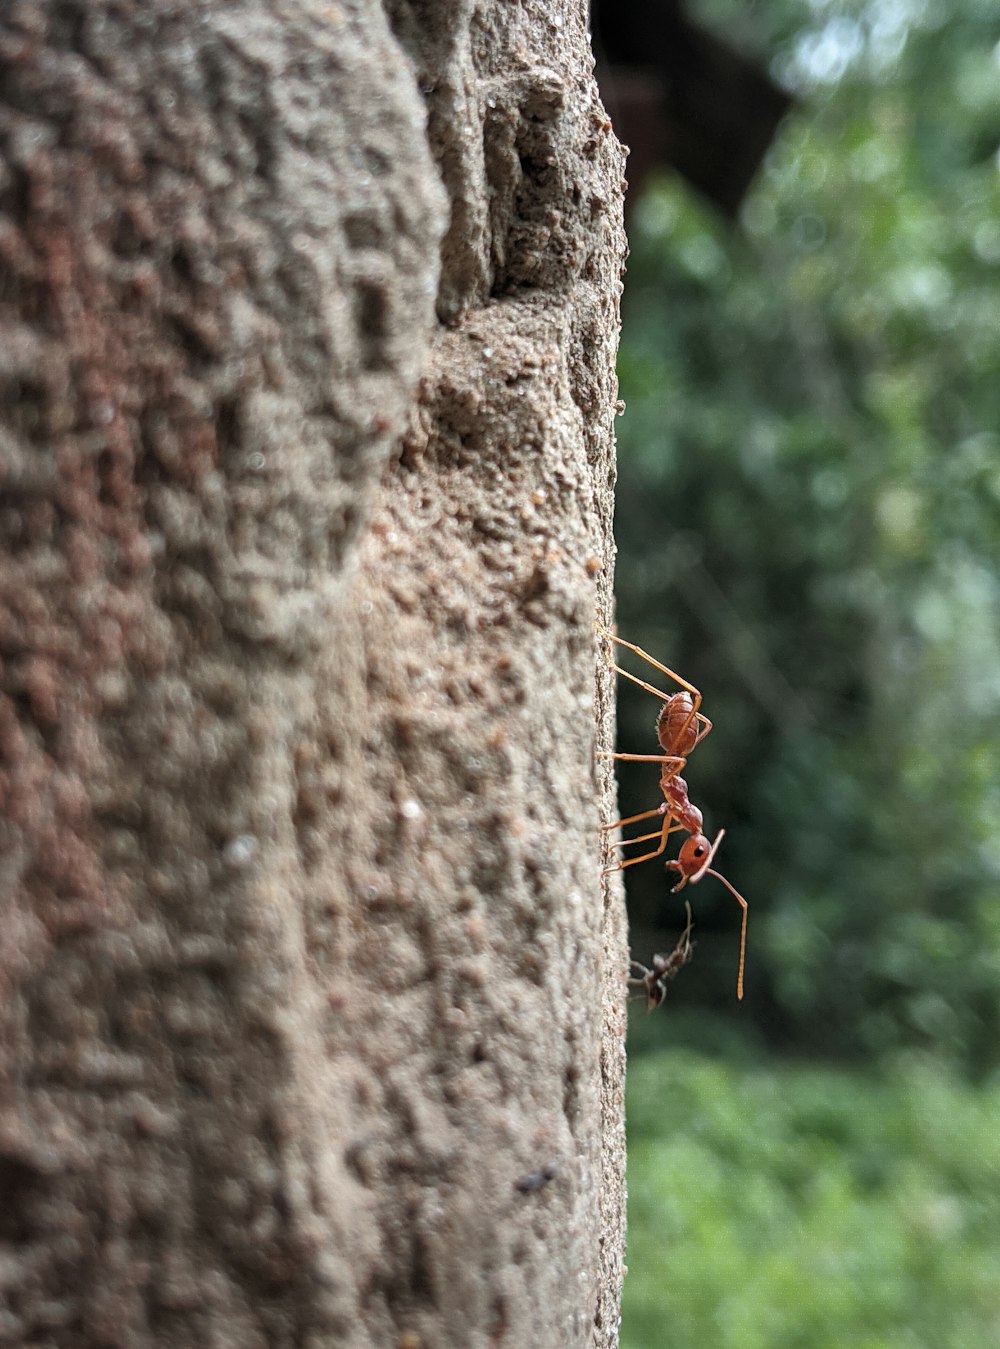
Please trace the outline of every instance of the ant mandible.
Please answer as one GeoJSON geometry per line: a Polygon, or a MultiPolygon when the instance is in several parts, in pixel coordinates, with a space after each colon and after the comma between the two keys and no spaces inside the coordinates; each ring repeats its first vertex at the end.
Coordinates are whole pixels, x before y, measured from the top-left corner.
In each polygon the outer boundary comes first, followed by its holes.
{"type": "Polygon", "coordinates": [[[675,978],[682,967],[692,959],[695,943],[690,940],[693,918],[690,904],[686,901],[687,924],[672,952],[666,955],[654,953],[651,969],[636,961],[631,961],[631,968],[641,971],[641,977],[629,977],[628,984],[645,987],[646,992],[647,1010],[651,1011],[660,1006],[666,996],[666,984],[675,978]]]}
{"type": "Polygon", "coordinates": [[[681,879],[672,889],[673,894],[689,883],[697,883],[706,875],[712,875],[726,887],[741,906],[742,916],[737,991],[738,1000],[743,997],[746,934],[748,911],[747,902],[725,877],[711,867],[725,834],[721,828],[711,845],[702,831],[703,813],[690,802],[686,781],[679,776],[688,756],[712,728],[712,722],[700,712],[701,695],[698,689],[636,645],[619,638],[597,624],[597,631],[610,641],[627,648],[682,686],[681,693],[667,694],[610,661],[614,670],[664,701],[657,722],[657,733],[663,755],[608,754],[601,756],[632,762],[656,762],[661,764],[660,787],[665,799],[659,806],[602,827],[604,832],[611,832],[629,824],[660,816],[664,817],[661,829],[613,844],[619,848],[658,838],[658,847],[640,856],[620,861],[604,870],[602,876],[660,856],[666,850],[668,835],[679,830],[689,833],[676,859],[668,860],[666,867],[679,873],[681,879]]]}

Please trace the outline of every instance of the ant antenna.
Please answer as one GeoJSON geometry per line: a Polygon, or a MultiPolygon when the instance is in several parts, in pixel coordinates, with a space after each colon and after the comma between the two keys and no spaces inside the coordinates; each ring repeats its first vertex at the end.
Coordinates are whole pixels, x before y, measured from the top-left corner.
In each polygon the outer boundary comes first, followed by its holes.
{"type": "Polygon", "coordinates": [[[744,993],[744,974],[748,905],[746,900],[724,876],[712,868],[711,864],[725,835],[725,829],[720,829],[708,852],[707,856],[696,872],[689,875],[682,873],[681,879],[672,891],[681,890],[688,882],[695,883],[707,875],[713,876],[726,887],[741,906],[742,912],[739,964],[737,986],[737,998],[742,1001],[744,993]]]}

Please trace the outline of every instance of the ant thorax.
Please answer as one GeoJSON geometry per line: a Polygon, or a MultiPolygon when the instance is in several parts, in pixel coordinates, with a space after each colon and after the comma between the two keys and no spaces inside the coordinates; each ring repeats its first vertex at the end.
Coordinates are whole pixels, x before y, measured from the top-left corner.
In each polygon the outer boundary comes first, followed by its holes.
{"type": "Polygon", "coordinates": [[[687,784],[683,778],[675,775],[663,780],[661,784],[669,811],[683,826],[689,834],[701,834],[703,819],[701,810],[692,804],[689,799],[687,784]]]}

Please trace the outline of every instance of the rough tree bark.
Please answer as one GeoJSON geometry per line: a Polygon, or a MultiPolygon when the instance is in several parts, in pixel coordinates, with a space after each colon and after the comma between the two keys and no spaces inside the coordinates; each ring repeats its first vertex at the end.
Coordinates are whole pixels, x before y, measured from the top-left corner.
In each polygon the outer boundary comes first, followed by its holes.
{"type": "Polygon", "coordinates": [[[0,1343],[75,1346],[555,1347],[616,1344],[622,1257],[623,917],[619,892],[600,886],[598,747],[608,745],[611,691],[593,642],[593,618],[608,605],[622,164],[592,80],[585,7],[576,0],[468,1],[375,0],[9,0],[0,16],[0,1053],[0,1343]]]}

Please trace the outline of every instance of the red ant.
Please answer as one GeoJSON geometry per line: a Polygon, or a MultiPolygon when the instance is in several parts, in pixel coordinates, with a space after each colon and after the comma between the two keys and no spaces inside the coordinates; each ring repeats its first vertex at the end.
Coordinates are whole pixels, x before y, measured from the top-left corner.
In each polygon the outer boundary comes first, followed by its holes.
{"type": "Polygon", "coordinates": [[[690,939],[693,921],[690,904],[686,901],[687,924],[673,951],[667,955],[655,954],[652,958],[652,967],[648,968],[636,961],[631,962],[631,968],[641,971],[641,978],[630,977],[628,981],[631,985],[644,987],[646,991],[647,1010],[651,1011],[660,1006],[666,996],[666,984],[676,977],[682,967],[692,959],[695,944],[690,939]]]}
{"type": "Polygon", "coordinates": [[[668,835],[681,829],[689,833],[676,859],[666,861],[667,869],[677,871],[681,878],[671,893],[679,892],[688,882],[695,883],[710,874],[723,883],[741,906],[742,917],[737,996],[742,1001],[748,904],[726,878],[712,868],[712,862],[725,834],[721,829],[711,844],[702,832],[702,812],[689,801],[687,783],[679,775],[690,753],[712,728],[712,723],[700,711],[701,695],[697,688],[657,661],[641,648],[611,634],[598,624],[597,629],[606,638],[629,649],[682,686],[682,692],[669,695],[626,671],[612,661],[612,668],[664,701],[657,722],[657,735],[664,753],[660,755],[611,754],[606,757],[633,762],[656,762],[662,764],[660,786],[665,799],[660,806],[602,827],[606,833],[630,824],[658,816],[663,816],[662,829],[612,845],[618,847],[659,838],[659,846],[646,854],[617,862],[601,874],[622,870],[660,855],[666,850],[668,835]]]}

